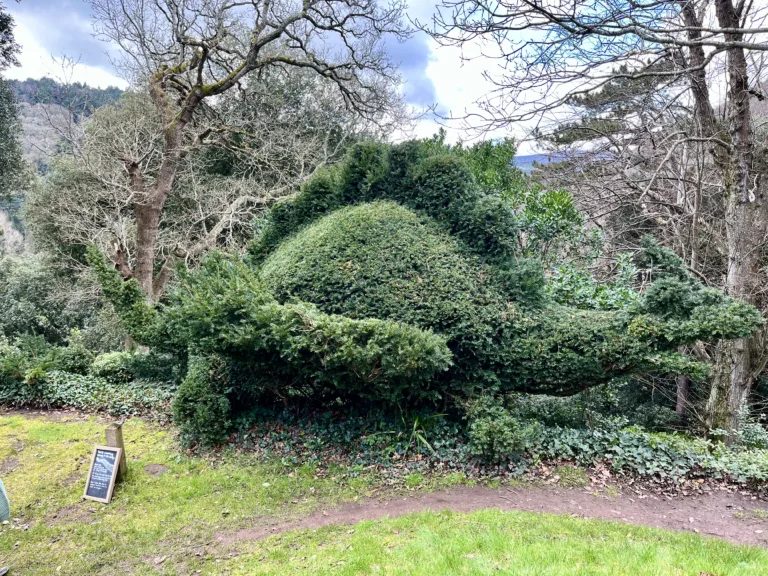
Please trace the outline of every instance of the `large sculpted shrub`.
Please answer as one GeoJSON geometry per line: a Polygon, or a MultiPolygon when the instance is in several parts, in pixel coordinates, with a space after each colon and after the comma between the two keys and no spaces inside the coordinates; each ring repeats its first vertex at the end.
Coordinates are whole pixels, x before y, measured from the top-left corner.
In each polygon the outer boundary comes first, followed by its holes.
{"type": "Polygon", "coordinates": [[[703,375],[705,367],[676,352],[680,345],[701,340],[743,337],[757,328],[762,318],[754,308],[701,285],[687,274],[679,258],[650,241],[637,260],[656,280],[644,293],[619,310],[584,310],[548,300],[542,268],[522,254],[520,212],[501,192],[478,185],[462,158],[415,141],[393,147],[365,143],[353,148],[342,165],[316,176],[294,197],[274,205],[244,259],[212,254],[196,272],[182,271],[170,299],[154,309],[147,306],[134,282],[123,283],[95,251],[90,255],[108,295],[136,338],[149,346],[190,353],[189,374],[178,393],[176,415],[188,435],[212,443],[222,439],[233,416],[271,397],[288,403],[297,398],[322,401],[346,398],[398,405],[439,402],[456,404],[475,397],[513,391],[568,395],[623,375],[656,371],[703,375]]]}

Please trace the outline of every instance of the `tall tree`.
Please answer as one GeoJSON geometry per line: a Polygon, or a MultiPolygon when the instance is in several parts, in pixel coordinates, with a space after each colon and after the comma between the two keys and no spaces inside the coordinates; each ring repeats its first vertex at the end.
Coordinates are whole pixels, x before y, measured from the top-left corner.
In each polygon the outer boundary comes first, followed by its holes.
{"type": "MultiPolygon", "coordinates": [[[[670,135],[659,132],[648,134],[647,143],[669,136],[676,149],[685,145],[707,150],[714,169],[724,222],[725,266],[724,287],[730,295],[756,303],[765,309],[762,292],[764,259],[763,248],[768,230],[768,203],[765,198],[764,167],[761,144],[755,137],[750,94],[760,93],[762,55],[768,50],[764,21],[768,10],[763,4],[725,0],[679,0],[647,3],[631,0],[622,2],[565,0],[561,2],[505,0],[488,3],[481,0],[444,0],[429,31],[442,44],[479,46],[481,55],[500,60],[500,74],[488,73],[497,88],[471,120],[484,128],[504,126],[516,121],[534,121],[540,126],[549,118],[555,125],[568,120],[567,110],[576,98],[587,98],[621,80],[635,86],[650,79],[677,94],[670,102],[681,101],[691,108],[690,129],[670,135]],[[724,87],[725,101],[714,100],[709,88],[713,85],[724,87]]],[[[736,429],[737,416],[766,360],[761,335],[720,344],[714,356],[713,386],[709,404],[709,422],[712,427],[736,429]]],[[[592,126],[606,119],[600,115],[592,119],[592,126]]]]}
{"type": "Polygon", "coordinates": [[[15,39],[14,30],[15,23],[12,17],[7,11],[3,3],[0,1],[0,72],[13,65],[18,65],[17,55],[20,51],[20,47],[15,39]]]}
{"type": "MultiPolygon", "coordinates": [[[[266,71],[243,87],[243,98],[213,102],[204,113],[228,127],[232,136],[186,154],[177,168],[172,190],[163,208],[155,249],[156,258],[170,261],[177,258],[194,265],[205,252],[215,247],[235,251],[243,248],[253,235],[252,223],[273,201],[295,192],[306,178],[337,158],[357,139],[374,136],[376,127],[346,108],[333,84],[302,68],[266,71]]],[[[147,93],[127,92],[116,104],[98,108],[86,124],[63,123],[58,131],[68,143],[53,161],[49,175],[27,193],[25,217],[35,247],[58,255],[59,260],[75,270],[84,268],[86,245],[93,243],[110,256],[125,278],[132,277],[137,253],[135,193],[126,174],[124,158],[143,157],[142,170],[155,175],[163,159],[164,125],[147,93]]],[[[160,297],[172,267],[166,264],[153,280],[153,298],[160,297]]]]}
{"type": "MultiPolygon", "coordinates": [[[[21,152],[18,136],[20,129],[14,96],[6,81],[0,76],[0,199],[9,197],[15,190],[19,183],[19,178],[22,171],[22,163],[21,152]]],[[[0,1],[0,73],[11,66],[18,65],[17,55],[20,50],[13,33],[14,21],[0,1]]]]}
{"type": "Polygon", "coordinates": [[[122,48],[121,68],[136,85],[145,85],[161,127],[156,149],[138,149],[121,159],[136,221],[134,261],[122,262],[127,247],[118,246],[112,255],[123,277],[135,277],[149,299],[162,291],[170,259],[160,266],[157,248],[161,221],[182,164],[190,152],[214,142],[236,142],[237,129],[212,112],[214,103],[244,95],[251,80],[274,69],[304,69],[333,84],[346,106],[365,119],[377,120],[383,113],[397,113],[397,72],[381,48],[384,35],[406,36],[408,32],[402,21],[402,5],[398,2],[382,8],[375,0],[290,0],[285,2],[222,0],[90,0],[97,33],[122,48]]]}

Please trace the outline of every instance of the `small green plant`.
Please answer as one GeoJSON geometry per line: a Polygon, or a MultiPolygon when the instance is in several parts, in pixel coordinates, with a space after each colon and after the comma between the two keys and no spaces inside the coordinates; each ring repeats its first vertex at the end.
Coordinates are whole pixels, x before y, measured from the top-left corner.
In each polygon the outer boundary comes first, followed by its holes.
{"type": "Polygon", "coordinates": [[[422,473],[417,472],[409,474],[405,477],[405,483],[408,488],[417,488],[423,485],[426,479],[422,473]]]}
{"type": "Polygon", "coordinates": [[[538,423],[522,423],[513,416],[502,404],[500,400],[486,396],[479,399],[472,404],[469,411],[469,445],[472,453],[493,462],[500,462],[522,452],[529,447],[539,427],[538,423]]]}
{"type": "MultiPolygon", "coordinates": [[[[413,447],[424,446],[430,453],[435,454],[435,451],[426,438],[425,425],[424,427],[425,421],[418,416],[416,416],[411,427],[410,436],[407,442],[406,454],[413,447]]],[[[428,419],[436,419],[444,416],[444,414],[436,414],[428,417],[428,419]]],[[[407,426],[405,418],[403,416],[403,424],[407,426]]]]}
{"type": "Polygon", "coordinates": [[[736,436],[737,445],[749,449],[753,448],[762,449],[768,449],[768,430],[764,426],[766,414],[753,415],[747,406],[743,406],[738,413],[738,419],[740,424],[736,436]]]}
{"type": "Polygon", "coordinates": [[[131,379],[131,375],[126,366],[131,353],[122,351],[117,351],[113,352],[109,352],[98,355],[91,364],[90,371],[92,375],[108,379],[117,382],[126,382],[131,379]]]}
{"type": "Polygon", "coordinates": [[[87,374],[94,357],[94,355],[85,345],[82,333],[77,328],[70,331],[67,341],[67,346],[56,349],[53,355],[53,362],[55,369],[81,375],[87,374]]]}
{"type": "Polygon", "coordinates": [[[554,471],[555,475],[559,477],[559,484],[564,487],[569,488],[578,488],[587,486],[590,483],[586,473],[583,469],[567,465],[562,466],[558,466],[554,471]]]}

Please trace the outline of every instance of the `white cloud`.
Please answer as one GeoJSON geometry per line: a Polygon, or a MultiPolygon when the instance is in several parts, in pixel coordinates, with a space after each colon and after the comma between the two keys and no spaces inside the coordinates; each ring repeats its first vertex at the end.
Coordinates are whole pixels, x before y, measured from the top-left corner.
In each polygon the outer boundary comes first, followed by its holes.
{"type": "MultiPolygon", "coordinates": [[[[57,54],[50,54],[38,40],[40,34],[45,32],[46,23],[32,15],[23,13],[14,15],[16,26],[14,33],[17,40],[22,47],[22,51],[19,59],[22,66],[9,68],[5,73],[5,77],[23,80],[30,78],[40,78],[46,76],[56,79],[62,78],[62,67],[56,61],[63,55],[57,54]]],[[[99,67],[83,64],[78,64],[68,79],[73,82],[82,82],[94,87],[104,88],[111,86],[126,88],[128,83],[111,72],[99,67]]],[[[76,58],[78,55],[67,55],[76,58]]]]}
{"type": "MultiPolygon", "coordinates": [[[[478,54],[471,45],[466,45],[463,49],[449,46],[440,46],[437,42],[430,40],[431,55],[426,74],[434,84],[441,115],[459,118],[481,111],[478,103],[494,90],[494,85],[483,76],[488,67],[498,65],[495,60],[472,58],[478,54]]],[[[496,130],[480,135],[475,131],[467,131],[464,123],[459,120],[446,121],[424,120],[417,125],[414,136],[423,137],[432,135],[442,126],[447,129],[449,141],[497,138],[512,136],[521,141],[525,135],[525,126],[513,126],[506,129],[496,130]]],[[[532,151],[531,143],[521,142],[520,152],[524,154],[532,151]]],[[[475,120],[469,123],[479,122],[475,120]]]]}

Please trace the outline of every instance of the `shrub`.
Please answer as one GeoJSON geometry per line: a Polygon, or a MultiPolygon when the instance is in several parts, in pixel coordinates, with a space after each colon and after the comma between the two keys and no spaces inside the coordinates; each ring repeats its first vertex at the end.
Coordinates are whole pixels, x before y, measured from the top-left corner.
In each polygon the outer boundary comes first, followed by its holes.
{"type": "Polygon", "coordinates": [[[736,441],[739,446],[748,449],[768,449],[768,430],[763,426],[764,414],[757,416],[753,416],[747,406],[743,406],[738,413],[739,425],[736,437],[736,441]]]}
{"type": "Polygon", "coordinates": [[[33,368],[22,378],[9,381],[5,380],[0,383],[0,404],[14,406],[47,407],[63,407],[84,410],[104,411],[114,415],[127,415],[144,414],[162,417],[169,412],[169,405],[175,389],[166,384],[142,380],[125,383],[117,383],[97,376],[76,374],[53,369],[45,371],[33,368]]]}
{"type": "Polygon", "coordinates": [[[601,420],[595,429],[543,426],[534,421],[518,419],[498,402],[488,398],[472,406],[468,412],[470,445],[473,453],[492,463],[507,462],[513,468],[522,451],[532,461],[571,461],[583,467],[606,462],[615,472],[624,472],[674,481],[687,477],[707,476],[717,478],[727,478],[736,482],[761,482],[768,479],[768,450],[759,449],[743,450],[731,450],[722,444],[673,433],[651,433],[639,427],[625,427],[622,421],[601,420]]]}
{"type": "Polygon", "coordinates": [[[539,423],[532,422],[524,423],[516,419],[495,399],[488,397],[483,397],[474,402],[469,411],[469,444],[472,454],[483,457],[492,462],[501,462],[528,449],[539,430],[539,423]]]}
{"type": "Polygon", "coordinates": [[[0,334],[11,340],[27,335],[41,336],[52,345],[63,345],[73,329],[81,329],[86,344],[89,349],[102,349],[111,345],[116,338],[122,338],[124,331],[120,325],[115,326],[113,314],[111,320],[113,324],[108,325],[109,313],[101,305],[98,298],[93,296],[93,280],[87,277],[74,279],[69,272],[58,267],[46,256],[38,254],[25,254],[21,256],[0,256],[0,334]]]}
{"type": "Polygon", "coordinates": [[[179,425],[182,438],[188,441],[198,441],[204,445],[210,446],[222,443],[226,437],[230,428],[230,404],[226,394],[227,384],[226,377],[227,373],[225,361],[217,357],[192,356],[190,360],[187,374],[180,386],[173,403],[174,419],[179,425]]]}
{"type": "Polygon", "coordinates": [[[436,331],[445,336],[452,351],[461,361],[453,369],[467,378],[478,377],[480,372],[472,343],[490,338],[490,319],[500,316],[506,305],[490,283],[480,272],[480,266],[473,257],[463,254],[456,241],[430,224],[426,224],[413,212],[390,202],[378,202],[338,210],[314,224],[286,242],[266,260],[261,270],[261,279],[280,301],[291,301],[297,299],[317,305],[323,312],[355,318],[386,319],[436,331]]]}
{"type": "Polygon", "coordinates": [[[74,328],[70,333],[66,347],[55,349],[53,356],[53,367],[58,370],[82,375],[87,374],[94,357],[94,355],[85,345],[81,332],[74,328]]]}
{"type": "MultiPolygon", "coordinates": [[[[580,309],[556,304],[543,295],[544,278],[537,261],[523,258],[521,229],[538,226],[545,244],[561,233],[567,222],[576,220],[567,194],[538,194],[535,201],[553,214],[537,223],[519,218],[508,194],[478,186],[461,155],[440,153],[441,144],[413,142],[394,147],[364,143],[352,149],[342,165],[309,181],[295,198],[279,203],[263,223],[246,260],[213,255],[195,272],[180,271],[178,288],[165,303],[149,306],[135,281],[124,282],[93,248],[88,254],[106,293],[136,341],[168,353],[187,352],[202,358],[217,357],[240,376],[232,386],[221,391],[235,416],[267,393],[287,401],[300,397],[319,403],[355,399],[410,407],[439,402],[456,405],[483,395],[498,395],[514,391],[566,396],[628,375],[661,372],[704,377],[707,367],[676,351],[679,346],[701,340],[745,337],[761,324],[757,309],[706,288],[686,274],[675,254],[648,242],[646,260],[657,280],[646,293],[609,310],[580,309]],[[686,297],[680,306],[670,298],[677,289],[686,297]]],[[[497,427],[501,440],[488,443],[490,452],[502,450],[511,440],[500,431],[512,425],[497,427]]],[[[187,387],[203,386],[196,375],[187,387]]],[[[485,162],[479,150],[476,167],[485,162]]],[[[197,419],[192,411],[182,417],[197,419]]],[[[486,186],[495,179],[483,177],[486,186]]]]}
{"type": "Polygon", "coordinates": [[[151,350],[147,352],[135,351],[124,356],[124,369],[130,374],[132,379],[141,380],[147,380],[179,384],[186,372],[186,361],[183,351],[177,350],[173,353],[151,350]]]}
{"type": "Polygon", "coordinates": [[[133,375],[126,367],[132,355],[130,352],[115,351],[101,354],[95,357],[90,368],[90,373],[95,376],[104,378],[114,382],[127,382],[131,380],[133,375]]]}
{"type": "Polygon", "coordinates": [[[249,268],[233,260],[215,254],[206,260],[198,271],[184,275],[178,290],[172,297],[174,304],[166,316],[172,331],[195,345],[196,349],[225,353],[234,359],[249,364],[267,378],[263,385],[274,389],[309,388],[322,395],[324,389],[335,395],[354,392],[365,397],[395,402],[404,396],[430,394],[427,384],[434,375],[450,366],[451,356],[442,338],[427,331],[395,322],[376,319],[357,319],[325,314],[308,304],[278,304],[263,287],[249,268]]]}

